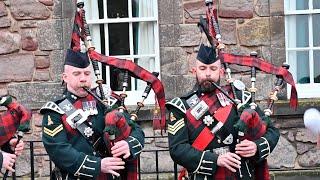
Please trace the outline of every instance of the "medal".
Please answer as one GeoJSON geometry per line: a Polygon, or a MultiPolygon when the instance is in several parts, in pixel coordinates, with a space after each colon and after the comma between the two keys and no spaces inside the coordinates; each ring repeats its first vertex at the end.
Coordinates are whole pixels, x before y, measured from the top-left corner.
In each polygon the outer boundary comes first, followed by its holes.
{"type": "Polygon", "coordinates": [[[97,115],[98,113],[98,111],[96,105],[96,101],[84,101],[83,103],[82,101],[82,106],[84,111],[90,115],[97,115]]]}
{"type": "Polygon", "coordinates": [[[204,124],[207,124],[205,125],[209,126],[214,122],[214,118],[213,120],[212,116],[208,115],[206,116],[205,116],[203,120],[204,124]]]}
{"type": "Polygon", "coordinates": [[[93,135],[93,131],[91,127],[86,127],[84,131],[85,136],[89,138],[90,137],[93,135]]]}

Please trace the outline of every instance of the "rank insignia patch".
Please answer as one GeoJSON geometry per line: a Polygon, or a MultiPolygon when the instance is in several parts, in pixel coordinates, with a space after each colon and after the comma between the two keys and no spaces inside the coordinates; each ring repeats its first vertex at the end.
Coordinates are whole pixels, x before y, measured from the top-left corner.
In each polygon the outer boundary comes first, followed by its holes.
{"type": "Polygon", "coordinates": [[[63,125],[61,124],[52,130],[49,129],[45,127],[44,128],[43,132],[49,136],[53,137],[57,134],[63,130],[63,125]]]}
{"type": "Polygon", "coordinates": [[[170,114],[170,121],[174,121],[177,120],[175,116],[174,116],[172,112],[170,114]]]}
{"type": "Polygon", "coordinates": [[[169,123],[168,128],[168,133],[173,134],[171,135],[175,135],[181,128],[185,126],[184,119],[184,118],[181,119],[175,122],[175,124],[171,125],[169,123]]]}
{"type": "Polygon", "coordinates": [[[48,121],[47,125],[49,126],[53,124],[53,122],[50,116],[48,116],[48,121]]]}

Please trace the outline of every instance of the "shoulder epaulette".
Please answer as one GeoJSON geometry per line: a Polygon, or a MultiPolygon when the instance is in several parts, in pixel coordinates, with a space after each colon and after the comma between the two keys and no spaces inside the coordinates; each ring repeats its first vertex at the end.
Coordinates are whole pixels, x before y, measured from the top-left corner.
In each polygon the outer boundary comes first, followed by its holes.
{"type": "Polygon", "coordinates": [[[178,109],[184,113],[186,113],[186,108],[182,100],[178,97],[174,98],[170,101],[166,103],[167,107],[168,105],[171,106],[172,106],[178,109]]]}
{"type": "Polygon", "coordinates": [[[66,113],[54,102],[50,101],[45,104],[45,105],[41,107],[40,112],[42,115],[46,110],[50,110],[58,113],[62,115],[62,114],[66,113]]]}

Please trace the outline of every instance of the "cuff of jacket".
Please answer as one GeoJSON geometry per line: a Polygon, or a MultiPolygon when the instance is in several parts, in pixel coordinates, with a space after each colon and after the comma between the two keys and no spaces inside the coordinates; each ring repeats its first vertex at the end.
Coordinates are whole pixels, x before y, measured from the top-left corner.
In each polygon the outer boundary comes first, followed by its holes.
{"type": "Polygon", "coordinates": [[[130,153],[131,155],[129,159],[133,159],[137,158],[137,157],[141,152],[143,148],[142,144],[140,143],[138,139],[132,136],[130,136],[125,140],[128,144],[130,149],[130,153]]]}
{"type": "Polygon", "coordinates": [[[75,172],[74,176],[81,177],[85,178],[94,179],[100,174],[101,163],[101,159],[98,157],[86,155],[83,160],[77,171],[75,172]]]}
{"type": "Polygon", "coordinates": [[[256,161],[259,162],[265,159],[269,156],[271,152],[269,143],[266,138],[262,137],[255,141],[255,142],[257,146],[257,152],[255,156],[256,161]]]}
{"type": "Polygon", "coordinates": [[[201,158],[198,165],[196,170],[192,173],[195,174],[200,174],[205,175],[212,176],[216,170],[217,166],[217,156],[215,156],[212,152],[208,151],[204,151],[201,156],[201,158]]]}

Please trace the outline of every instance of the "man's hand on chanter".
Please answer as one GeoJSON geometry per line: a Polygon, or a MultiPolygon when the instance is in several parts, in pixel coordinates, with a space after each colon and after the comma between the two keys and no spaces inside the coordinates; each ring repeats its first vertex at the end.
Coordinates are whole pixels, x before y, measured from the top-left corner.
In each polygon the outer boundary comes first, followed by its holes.
{"type": "Polygon", "coordinates": [[[101,172],[105,173],[109,173],[115,175],[115,176],[119,176],[121,175],[117,172],[115,171],[119,170],[124,169],[125,162],[120,158],[112,157],[106,157],[101,160],[101,172]]]}
{"type": "Polygon", "coordinates": [[[116,142],[112,148],[111,147],[111,152],[114,158],[115,157],[119,157],[123,155],[124,160],[125,159],[129,157],[130,155],[130,150],[129,145],[125,140],[121,140],[121,141],[116,142]]]}
{"type": "Polygon", "coordinates": [[[14,168],[13,170],[13,166],[14,164],[16,159],[16,155],[15,154],[11,154],[3,151],[1,152],[0,153],[2,153],[3,157],[3,161],[2,166],[3,167],[8,170],[12,172],[15,172],[14,168]]]}
{"type": "Polygon", "coordinates": [[[10,140],[9,143],[12,151],[13,150],[17,156],[21,155],[24,148],[24,144],[25,145],[23,141],[21,139],[17,145],[17,143],[18,139],[16,138],[14,138],[10,140]]]}
{"type": "Polygon", "coordinates": [[[243,157],[251,157],[255,155],[257,151],[257,145],[252,141],[250,141],[246,139],[240,142],[240,143],[236,145],[235,151],[236,151],[235,153],[243,157]]]}
{"type": "Polygon", "coordinates": [[[241,158],[238,155],[234,153],[228,152],[229,153],[222,154],[218,156],[217,162],[218,166],[224,167],[228,169],[233,172],[235,172],[237,171],[235,170],[240,168],[241,160],[240,162],[241,158]]]}

